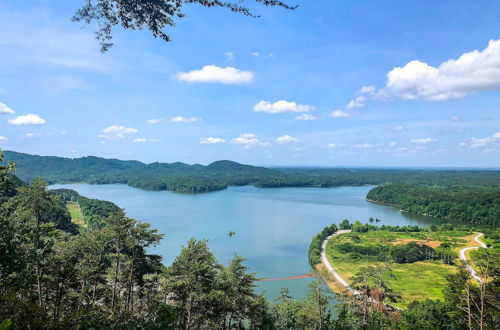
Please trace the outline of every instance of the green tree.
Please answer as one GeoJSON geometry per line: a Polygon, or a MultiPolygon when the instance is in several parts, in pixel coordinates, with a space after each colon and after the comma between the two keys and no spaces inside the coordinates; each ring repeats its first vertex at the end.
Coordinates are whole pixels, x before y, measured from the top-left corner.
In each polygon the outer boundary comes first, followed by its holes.
{"type": "MultiPolygon", "coordinates": [[[[160,38],[168,42],[171,40],[169,36],[165,31],[165,28],[175,26],[175,19],[184,17],[182,10],[185,4],[197,4],[208,8],[215,7],[226,8],[233,12],[241,13],[247,16],[256,17],[248,7],[242,5],[243,1],[195,0],[174,0],[170,1],[164,0],[87,0],[84,4],[76,13],[73,18],[74,21],[89,24],[93,22],[97,23],[98,29],[96,32],[96,36],[101,45],[101,50],[105,51],[112,45],[112,29],[116,26],[120,26],[125,29],[148,29],[154,37],[160,38]]],[[[254,0],[257,2],[267,6],[277,6],[289,9],[296,8],[278,0],[254,0]]]]}
{"type": "Polygon", "coordinates": [[[179,255],[169,268],[167,279],[169,282],[166,288],[171,295],[171,299],[176,305],[178,312],[178,322],[177,327],[182,329],[201,328],[211,326],[216,326],[220,316],[217,312],[220,307],[220,298],[224,293],[218,289],[218,273],[222,268],[208,248],[207,241],[191,239],[185,247],[183,247],[179,255]]]}

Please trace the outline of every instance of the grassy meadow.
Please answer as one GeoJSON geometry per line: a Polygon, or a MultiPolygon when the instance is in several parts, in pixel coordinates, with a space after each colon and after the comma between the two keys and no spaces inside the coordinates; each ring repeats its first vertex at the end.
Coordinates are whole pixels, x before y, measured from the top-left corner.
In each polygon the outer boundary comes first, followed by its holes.
{"type": "Polygon", "coordinates": [[[84,219],[79,203],[73,202],[67,202],[66,206],[71,216],[71,221],[76,224],[85,227],[87,227],[87,225],[84,220],[84,219]]]}
{"type": "MultiPolygon", "coordinates": [[[[374,255],[355,253],[346,253],[342,251],[342,243],[348,243],[366,249],[382,249],[397,245],[413,242],[427,245],[435,249],[445,246],[455,252],[466,246],[475,246],[471,242],[472,232],[462,231],[415,232],[394,232],[381,230],[362,233],[352,232],[334,237],[327,243],[327,257],[334,268],[349,282],[355,274],[363,268],[368,266],[383,265],[387,266],[391,269],[384,276],[387,285],[403,298],[393,305],[403,307],[415,300],[422,300],[426,298],[443,300],[442,290],[446,284],[446,276],[456,270],[456,266],[446,264],[440,260],[419,261],[412,263],[395,263],[391,261],[384,261],[384,254],[374,255]]],[[[456,258],[458,259],[458,252],[456,258]]]]}

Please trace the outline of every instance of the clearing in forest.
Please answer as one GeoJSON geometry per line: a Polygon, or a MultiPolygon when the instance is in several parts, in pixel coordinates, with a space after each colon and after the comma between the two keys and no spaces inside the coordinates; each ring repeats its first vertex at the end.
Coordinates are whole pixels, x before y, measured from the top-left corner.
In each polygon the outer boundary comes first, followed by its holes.
{"type": "Polygon", "coordinates": [[[87,225],[84,220],[84,219],[79,203],[75,202],[67,202],[66,206],[71,216],[71,221],[76,224],[85,227],[87,227],[87,225]]]}
{"type": "MultiPolygon", "coordinates": [[[[447,285],[446,275],[456,271],[456,265],[459,261],[457,251],[461,248],[470,245],[471,232],[463,231],[444,231],[396,232],[385,230],[375,230],[362,233],[352,232],[336,236],[329,240],[326,247],[327,258],[334,268],[348,283],[352,283],[352,279],[355,274],[365,267],[379,265],[387,266],[390,270],[384,276],[385,283],[403,298],[393,305],[400,307],[406,306],[414,300],[435,299],[443,299],[442,289],[447,285]]],[[[334,289],[339,288],[334,285],[334,289]]]]}

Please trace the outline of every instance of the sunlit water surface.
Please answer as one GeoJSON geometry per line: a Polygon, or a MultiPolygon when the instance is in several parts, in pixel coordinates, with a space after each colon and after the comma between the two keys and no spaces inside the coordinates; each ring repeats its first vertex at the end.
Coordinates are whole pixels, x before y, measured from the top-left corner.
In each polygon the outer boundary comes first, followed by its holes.
{"type": "MultiPolygon", "coordinates": [[[[190,238],[208,239],[210,248],[219,260],[226,264],[235,253],[247,258],[246,265],[261,278],[279,278],[305,274],[311,271],[306,255],[311,238],[327,225],[346,219],[367,222],[369,217],[382,219],[381,224],[396,225],[428,225],[439,222],[436,219],[402,213],[396,208],[374,204],[366,201],[365,196],[372,187],[306,188],[283,188],[259,189],[251,186],[233,187],[223,191],[193,195],[181,194],[164,191],[146,191],[123,185],[66,184],[49,187],[74,189],[83,196],[111,201],[126,210],[128,216],[140,220],[148,222],[166,236],[153,252],[162,255],[166,264],[170,264],[190,238]],[[232,237],[228,237],[229,230],[237,233],[232,237]]],[[[278,295],[280,288],[287,287],[294,297],[301,298],[305,295],[310,279],[260,282],[257,289],[272,299],[278,295]]]]}

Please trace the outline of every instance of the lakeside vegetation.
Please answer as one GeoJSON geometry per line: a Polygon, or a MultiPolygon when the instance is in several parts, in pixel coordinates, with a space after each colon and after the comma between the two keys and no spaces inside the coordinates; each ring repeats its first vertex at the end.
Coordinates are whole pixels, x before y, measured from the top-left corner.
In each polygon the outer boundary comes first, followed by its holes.
{"type": "Polygon", "coordinates": [[[417,214],[443,218],[452,221],[469,223],[479,225],[490,225],[492,226],[500,224],[500,187],[496,186],[430,186],[411,184],[389,184],[376,187],[369,191],[367,198],[370,201],[399,207],[404,211],[417,214]]]}

